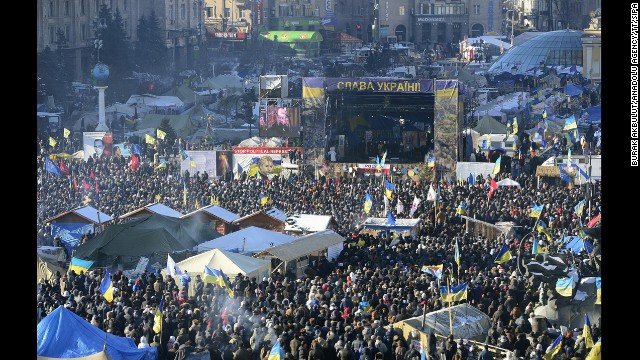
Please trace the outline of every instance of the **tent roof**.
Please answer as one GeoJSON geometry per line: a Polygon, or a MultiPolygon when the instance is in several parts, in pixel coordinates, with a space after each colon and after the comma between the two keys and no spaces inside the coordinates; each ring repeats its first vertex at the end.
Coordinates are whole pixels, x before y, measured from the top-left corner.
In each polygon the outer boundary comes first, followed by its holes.
{"type": "Polygon", "coordinates": [[[261,251],[271,246],[276,245],[289,243],[295,239],[295,237],[253,226],[248,227],[200,244],[197,247],[197,251],[201,251],[210,250],[216,248],[224,250],[242,253],[253,253],[261,251]],[[244,251],[240,250],[244,247],[244,251]]]}
{"type": "Polygon", "coordinates": [[[149,94],[143,94],[141,95],[131,95],[127,101],[125,105],[142,104],[151,107],[175,107],[179,108],[185,105],[182,100],[175,96],[161,96],[149,94]]]}
{"type": "MultiPolygon", "coordinates": [[[[419,218],[396,218],[396,226],[408,227],[412,227],[419,223],[422,220],[419,218]]],[[[388,223],[388,218],[384,217],[385,218],[380,218],[368,217],[363,223],[363,225],[373,225],[386,226],[388,223]]]]}
{"type": "Polygon", "coordinates": [[[233,89],[231,88],[241,89],[243,86],[243,79],[236,74],[222,74],[217,76],[209,78],[205,80],[198,86],[199,88],[216,89],[233,89]]]}
{"type": "Polygon", "coordinates": [[[138,349],[132,338],[121,337],[106,333],[63,306],[60,306],[40,321],[37,326],[37,355],[55,358],[75,358],[94,355],[102,351],[106,342],[106,353],[114,360],[136,360],[157,359],[157,347],[151,347],[143,349],[138,349]]]}
{"type": "Polygon", "coordinates": [[[215,205],[209,205],[182,216],[183,219],[199,212],[204,212],[216,217],[226,222],[230,223],[240,218],[240,216],[225,209],[219,206],[215,205]]]}
{"type": "Polygon", "coordinates": [[[333,218],[331,215],[323,215],[301,214],[296,214],[289,217],[285,220],[285,224],[284,231],[302,231],[315,232],[319,231],[326,230],[333,218]]]}
{"type": "MultiPolygon", "coordinates": [[[[474,307],[465,303],[425,314],[425,326],[430,329],[434,329],[435,333],[444,336],[448,336],[450,332],[450,319],[453,319],[452,326],[454,338],[458,338],[471,339],[481,341],[485,340],[485,336],[491,326],[490,318],[486,314],[474,307]],[[449,309],[451,309],[451,318],[450,316],[449,309]]],[[[421,315],[416,317],[405,320],[403,322],[413,328],[424,331],[422,327],[423,316],[421,315]]]]}
{"type": "Polygon", "coordinates": [[[268,269],[271,261],[267,260],[257,259],[252,257],[216,248],[193,256],[182,261],[177,264],[181,270],[185,270],[191,273],[203,273],[205,264],[210,268],[221,269],[226,275],[242,273],[244,275],[251,274],[258,270],[264,269],[268,269]]]}
{"type": "Polygon", "coordinates": [[[197,94],[185,84],[175,87],[163,94],[165,96],[173,96],[179,98],[182,102],[187,103],[193,103],[197,97],[197,94]]]}
{"type": "Polygon", "coordinates": [[[254,257],[266,256],[270,255],[283,261],[290,261],[317,251],[323,250],[333,245],[344,242],[345,238],[331,230],[326,230],[300,237],[289,243],[268,248],[258,254],[254,255],[254,257]]]}
{"type": "MultiPolygon", "coordinates": [[[[159,203],[152,203],[154,204],[150,204],[143,207],[154,213],[155,213],[166,216],[177,218],[179,218],[183,216],[183,214],[163,204],[159,203]]],[[[141,210],[139,208],[138,210],[133,210],[135,211],[133,212],[141,210]]],[[[126,215],[121,216],[126,218],[126,215]]]]}
{"type": "Polygon", "coordinates": [[[46,222],[50,222],[70,213],[76,214],[82,217],[95,224],[103,224],[114,219],[107,214],[102,212],[95,208],[87,205],[85,206],[70,210],[57,215],[51,218],[46,220],[46,222]]]}
{"type": "Polygon", "coordinates": [[[516,181],[508,178],[497,182],[497,185],[500,186],[515,186],[519,188],[521,187],[519,183],[516,181]]]}
{"type": "Polygon", "coordinates": [[[153,214],[131,220],[123,224],[113,224],[104,231],[97,235],[90,241],[76,247],[76,256],[80,258],[98,260],[99,255],[115,257],[120,256],[136,257],[170,253],[178,251],[191,250],[196,246],[207,240],[222,236],[218,232],[194,218],[182,219],[157,214],[153,214]]]}
{"type": "Polygon", "coordinates": [[[478,122],[477,126],[472,129],[481,134],[496,133],[502,133],[506,134],[507,129],[506,125],[504,125],[496,120],[492,117],[488,115],[484,115],[478,122]]]}
{"type": "Polygon", "coordinates": [[[154,114],[148,113],[138,120],[137,128],[141,130],[146,129],[152,129],[151,133],[155,136],[155,129],[157,129],[165,118],[168,119],[170,126],[175,130],[177,135],[184,138],[188,137],[193,130],[194,127],[191,120],[190,115],[184,114],[177,115],[163,114],[154,114]]]}

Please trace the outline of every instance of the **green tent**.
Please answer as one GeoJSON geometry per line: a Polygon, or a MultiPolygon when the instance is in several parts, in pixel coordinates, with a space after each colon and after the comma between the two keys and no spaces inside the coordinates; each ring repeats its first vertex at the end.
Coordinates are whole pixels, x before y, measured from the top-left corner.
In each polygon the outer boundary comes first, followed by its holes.
{"type": "Polygon", "coordinates": [[[97,266],[108,265],[114,262],[131,266],[135,264],[141,256],[150,258],[150,264],[157,260],[162,263],[161,259],[166,260],[166,255],[175,252],[190,251],[197,245],[221,236],[220,234],[210,227],[193,217],[184,219],[171,217],[158,214],[153,214],[148,216],[135,219],[125,223],[111,225],[104,231],[98,234],[86,243],[76,247],[74,256],[78,258],[94,260],[97,266]]]}
{"type": "Polygon", "coordinates": [[[275,42],[288,44],[293,50],[294,48],[297,57],[311,57],[318,56],[320,52],[320,44],[323,40],[322,35],[316,31],[283,31],[275,30],[261,33],[260,36],[264,39],[275,42]]]}
{"type": "Polygon", "coordinates": [[[184,138],[188,137],[194,133],[195,131],[190,115],[186,114],[175,115],[161,114],[153,114],[147,113],[139,121],[137,125],[137,129],[157,129],[165,118],[167,118],[171,127],[176,131],[177,136],[184,138]]]}

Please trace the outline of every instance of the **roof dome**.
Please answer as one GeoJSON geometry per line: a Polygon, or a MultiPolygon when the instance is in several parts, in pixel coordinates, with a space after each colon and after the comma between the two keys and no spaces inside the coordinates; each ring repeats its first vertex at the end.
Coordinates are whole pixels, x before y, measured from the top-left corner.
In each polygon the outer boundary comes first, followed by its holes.
{"type": "Polygon", "coordinates": [[[570,30],[563,30],[553,31],[541,34],[515,46],[497,59],[487,72],[488,74],[495,75],[505,72],[511,72],[512,67],[515,65],[517,70],[516,74],[522,74],[533,68],[536,69],[543,63],[547,66],[562,66],[566,67],[571,65],[582,66],[582,58],[583,52],[581,39],[582,31],[570,30]]]}

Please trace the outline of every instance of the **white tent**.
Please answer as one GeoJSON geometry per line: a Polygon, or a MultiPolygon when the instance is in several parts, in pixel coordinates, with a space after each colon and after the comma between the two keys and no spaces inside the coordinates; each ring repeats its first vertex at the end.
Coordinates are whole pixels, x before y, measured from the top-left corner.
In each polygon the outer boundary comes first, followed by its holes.
{"type": "Polygon", "coordinates": [[[504,179],[498,182],[497,183],[498,186],[515,186],[519,188],[521,187],[519,183],[518,182],[508,178],[506,179],[504,179]]]}
{"type": "Polygon", "coordinates": [[[210,250],[215,248],[247,255],[259,252],[270,247],[290,242],[296,239],[294,236],[284,234],[260,228],[253,226],[246,228],[197,245],[195,249],[199,252],[210,250]]]}
{"type": "Polygon", "coordinates": [[[255,276],[258,280],[266,276],[270,273],[270,261],[255,258],[219,249],[214,249],[195,255],[177,263],[178,267],[182,270],[185,270],[193,277],[200,273],[202,277],[205,265],[213,269],[218,269],[225,273],[232,281],[238,273],[250,278],[255,276]]]}

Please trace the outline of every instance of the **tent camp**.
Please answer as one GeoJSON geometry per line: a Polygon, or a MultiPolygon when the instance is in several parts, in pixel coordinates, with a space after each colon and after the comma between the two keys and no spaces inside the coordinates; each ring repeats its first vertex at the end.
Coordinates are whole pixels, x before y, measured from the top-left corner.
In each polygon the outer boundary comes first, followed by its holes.
{"type": "Polygon", "coordinates": [[[147,132],[155,137],[155,131],[161,124],[164,119],[168,119],[170,125],[176,132],[177,136],[184,138],[188,137],[196,131],[190,115],[184,114],[177,115],[173,114],[153,114],[149,113],[139,120],[137,124],[137,128],[142,130],[147,128],[147,132]]]}
{"type": "Polygon", "coordinates": [[[485,114],[478,122],[477,126],[472,129],[482,135],[487,134],[506,134],[507,130],[507,126],[503,124],[496,120],[492,116],[485,114]]]}
{"type": "Polygon", "coordinates": [[[94,260],[99,264],[110,264],[115,258],[119,258],[118,263],[126,264],[135,266],[141,256],[152,257],[149,263],[154,263],[154,259],[159,258],[161,263],[166,260],[166,254],[186,250],[191,250],[196,246],[206,241],[221,236],[215,230],[194,218],[188,219],[182,219],[165,216],[158,214],[154,214],[136,219],[123,224],[113,224],[103,232],[84,244],[77,247],[75,257],[94,260]]]}
{"type": "Polygon", "coordinates": [[[242,254],[252,255],[272,246],[289,243],[295,239],[295,237],[253,226],[248,227],[200,244],[196,247],[196,251],[200,252],[210,250],[215,248],[242,254]]]}
{"type": "Polygon", "coordinates": [[[87,360],[101,359],[97,355],[104,350],[106,340],[106,354],[114,360],[154,360],[158,358],[157,347],[151,347],[139,350],[132,338],[116,336],[105,332],[64,307],[60,306],[40,321],[37,326],[37,357],[59,358],[73,358],[87,360]]]}
{"type": "Polygon", "coordinates": [[[186,270],[192,277],[198,274],[202,276],[205,265],[213,269],[220,269],[233,281],[238,273],[251,278],[261,279],[270,274],[270,261],[255,258],[240,254],[218,249],[214,249],[193,256],[177,263],[178,267],[184,271],[186,270]]]}
{"type": "Polygon", "coordinates": [[[417,330],[424,339],[423,344],[427,343],[426,338],[432,329],[437,335],[448,336],[450,333],[450,324],[452,324],[454,338],[470,339],[482,342],[485,341],[487,332],[491,326],[490,318],[484,313],[476,308],[466,303],[451,306],[451,315],[448,308],[428,313],[425,318],[425,328],[422,327],[423,315],[398,322],[393,324],[394,328],[399,329],[406,338],[411,330],[417,330]]]}

